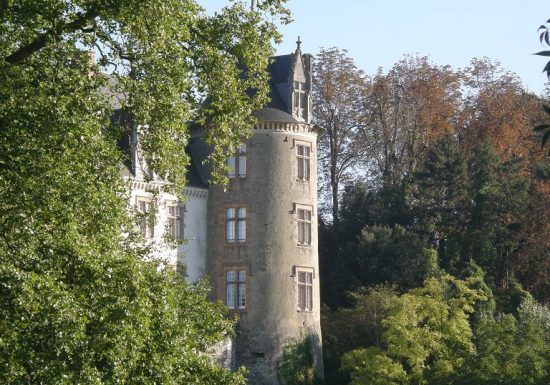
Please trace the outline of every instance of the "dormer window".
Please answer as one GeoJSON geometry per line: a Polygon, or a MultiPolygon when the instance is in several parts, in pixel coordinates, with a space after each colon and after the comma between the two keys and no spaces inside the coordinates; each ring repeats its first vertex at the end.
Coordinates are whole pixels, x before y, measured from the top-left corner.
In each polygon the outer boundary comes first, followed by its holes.
{"type": "Polygon", "coordinates": [[[299,118],[305,119],[307,105],[306,84],[298,81],[294,81],[294,115],[299,118]]]}

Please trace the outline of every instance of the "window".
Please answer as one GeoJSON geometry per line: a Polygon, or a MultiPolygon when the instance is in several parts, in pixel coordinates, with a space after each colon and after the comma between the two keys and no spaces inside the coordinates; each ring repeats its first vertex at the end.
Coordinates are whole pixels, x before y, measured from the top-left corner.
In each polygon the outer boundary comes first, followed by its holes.
{"type": "Polygon", "coordinates": [[[307,101],[307,96],[305,90],[305,83],[296,81],[294,81],[294,107],[295,115],[300,118],[305,118],[305,112],[307,101]]]}
{"type": "Polygon", "coordinates": [[[299,208],[297,210],[298,234],[298,245],[311,245],[311,210],[299,208]]]}
{"type": "Polygon", "coordinates": [[[240,207],[226,208],[226,238],[227,242],[232,243],[244,243],[246,240],[246,208],[240,207]]]}
{"type": "Polygon", "coordinates": [[[246,144],[243,144],[238,148],[236,156],[230,157],[227,162],[230,169],[228,173],[228,178],[235,178],[237,177],[242,178],[246,177],[246,144]]]}
{"type": "Polygon", "coordinates": [[[300,269],[298,268],[296,272],[297,290],[298,297],[297,302],[297,309],[300,311],[313,311],[313,303],[312,299],[313,295],[313,271],[310,269],[300,269]]]}
{"type": "Polygon", "coordinates": [[[153,209],[153,205],[150,199],[138,197],[137,200],[137,204],[139,213],[139,227],[141,235],[145,238],[149,238],[149,239],[154,237],[154,219],[152,209],[153,209]]]}
{"type": "Polygon", "coordinates": [[[297,144],[297,164],[298,166],[297,179],[301,181],[310,181],[310,152],[311,150],[309,146],[297,144]]]}
{"type": "Polygon", "coordinates": [[[232,309],[243,310],[246,308],[247,300],[247,295],[246,291],[247,283],[247,270],[234,269],[236,270],[225,270],[225,289],[226,305],[228,309],[232,309]]]}
{"type": "Polygon", "coordinates": [[[175,202],[171,202],[167,204],[168,211],[167,216],[167,229],[168,235],[175,239],[183,239],[183,215],[182,215],[185,210],[184,206],[180,206],[175,202]]]}

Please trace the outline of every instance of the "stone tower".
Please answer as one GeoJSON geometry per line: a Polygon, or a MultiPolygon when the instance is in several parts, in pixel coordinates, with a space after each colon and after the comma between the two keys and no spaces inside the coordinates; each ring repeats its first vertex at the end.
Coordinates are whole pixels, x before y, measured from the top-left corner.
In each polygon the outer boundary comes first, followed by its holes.
{"type": "Polygon", "coordinates": [[[317,231],[317,213],[316,142],[319,128],[311,123],[311,56],[301,53],[299,39],[296,51],[292,54],[275,57],[269,69],[271,74],[271,103],[256,114],[258,120],[251,138],[244,141],[235,156],[227,160],[233,170],[227,187],[211,186],[208,198],[208,237],[206,267],[215,295],[227,305],[238,317],[237,337],[235,341],[235,362],[237,367],[246,366],[249,371],[249,383],[256,385],[279,385],[277,366],[282,357],[283,349],[290,343],[308,339],[316,376],[322,377],[322,362],[317,231]]]}

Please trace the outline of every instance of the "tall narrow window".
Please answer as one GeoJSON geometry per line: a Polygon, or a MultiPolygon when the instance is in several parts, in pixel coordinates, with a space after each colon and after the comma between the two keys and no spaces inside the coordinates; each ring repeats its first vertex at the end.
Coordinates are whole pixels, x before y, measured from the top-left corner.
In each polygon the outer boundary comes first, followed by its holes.
{"type": "Polygon", "coordinates": [[[167,224],[167,231],[170,236],[175,239],[183,239],[183,217],[182,213],[184,212],[184,207],[178,206],[177,202],[168,203],[167,224]]]}
{"type": "Polygon", "coordinates": [[[232,243],[244,243],[246,240],[246,208],[240,207],[235,207],[231,208],[226,208],[226,238],[227,242],[232,243]]]}
{"type": "Polygon", "coordinates": [[[238,148],[236,156],[231,157],[226,161],[229,167],[228,178],[235,178],[237,177],[242,178],[246,177],[247,167],[247,153],[246,144],[243,144],[238,148]]]}
{"type": "Polygon", "coordinates": [[[311,245],[311,211],[306,209],[302,209],[298,208],[297,211],[298,235],[298,245],[311,245]]]}
{"type": "Polygon", "coordinates": [[[305,90],[305,83],[294,81],[294,106],[295,116],[301,118],[305,118],[305,111],[307,100],[307,96],[305,90]]]}
{"type": "Polygon", "coordinates": [[[298,299],[297,304],[298,310],[303,311],[313,311],[313,275],[312,271],[307,271],[297,270],[297,289],[298,299]]]}
{"type": "Polygon", "coordinates": [[[147,198],[138,198],[137,201],[138,210],[140,214],[139,217],[139,227],[141,235],[145,238],[154,238],[154,221],[152,217],[152,202],[147,198]]]}
{"type": "Polygon", "coordinates": [[[297,160],[298,172],[297,179],[301,181],[310,181],[310,152],[311,150],[309,146],[303,145],[297,145],[297,160]]]}
{"type": "Polygon", "coordinates": [[[228,309],[235,309],[242,310],[246,309],[247,299],[246,291],[247,285],[247,274],[246,270],[225,270],[226,305],[228,309]]]}

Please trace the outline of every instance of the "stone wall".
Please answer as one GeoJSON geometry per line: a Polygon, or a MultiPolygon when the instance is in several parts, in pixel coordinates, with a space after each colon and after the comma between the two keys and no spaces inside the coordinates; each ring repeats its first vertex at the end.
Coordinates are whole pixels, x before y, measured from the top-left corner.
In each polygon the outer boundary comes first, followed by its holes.
{"type": "Polygon", "coordinates": [[[245,178],[234,179],[225,187],[210,187],[209,198],[207,262],[206,270],[210,276],[215,297],[225,300],[224,266],[243,266],[248,272],[246,309],[238,312],[239,320],[236,344],[236,367],[244,365],[250,370],[249,383],[259,385],[267,384],[272,385],[278,384],[276,368],[286,344],[306,332],[315,336],[319,346],[313,350],[316,374],[322,378],[319,281],[317,238],[316,134],[309,124],[294,125],[295,129],[255,129],[253,136],[247,142],[247,174],[245,178]],[[226,227],[225,208],[234,207],[247,207],[247,237],[245,243],[226,243],[226,227]],[[313,311],[300,311],[297,307],[298,296],[296,268],[306,268],[313,272],[313,311]],[[298,245],[297,207],[307,207],[311,212],[311,245],[298,245]],[[311,145],[310,181],[297,180],[297,143],[311,145]]]}

